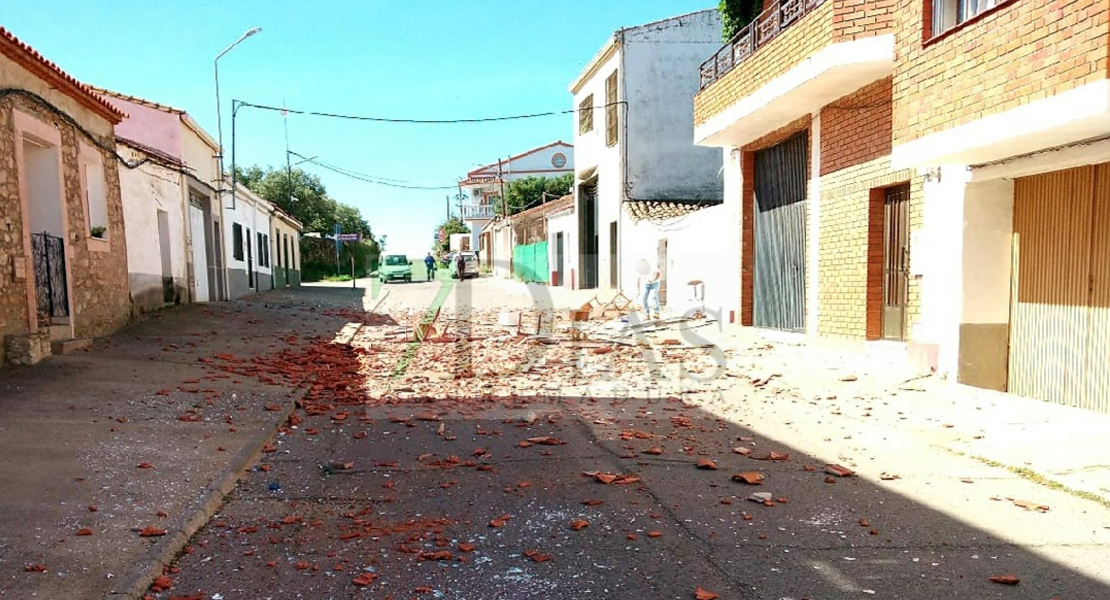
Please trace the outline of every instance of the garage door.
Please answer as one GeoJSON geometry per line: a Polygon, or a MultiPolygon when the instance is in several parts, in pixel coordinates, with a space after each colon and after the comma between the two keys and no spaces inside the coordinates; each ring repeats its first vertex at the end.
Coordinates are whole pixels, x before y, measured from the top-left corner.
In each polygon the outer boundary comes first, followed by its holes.
{"type": "Polygon", "coordinates": [[[1110,162],[1015,180],[1014,231],[1014,271],[1012,301],[1009,391],[1056,403],[1110,412],[1110,162]]]}
{"type": "Polygon", "coordinates": [[[754,203],[754,227],[753,324],[758,327],[800,331],[805,327],[805,248],[808,137],[804,131],[775,146],[755,153],[754,203]]]}

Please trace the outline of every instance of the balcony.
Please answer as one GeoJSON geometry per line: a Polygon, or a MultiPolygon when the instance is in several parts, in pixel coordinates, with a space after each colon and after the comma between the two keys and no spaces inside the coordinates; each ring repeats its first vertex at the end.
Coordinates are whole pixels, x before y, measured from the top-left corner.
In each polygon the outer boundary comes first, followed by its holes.
{"type": "Polygon", "coordinates": [[[857,0],[851,3],[822,0],[774,0],[762,13],[700,67],[701,88],[694,100],[695,144],[716,147],[739,147],[820,110],[828,104],[869,84],[892,74],[894,51],[894,14],[892,0],[857,0]]]}
{"type": "Polygon", "coordinates": [[[488,220],[493,219],[496,214],[494,205],[489,204],[483,205],[464,205],[460,207],[460,215],[463,220],[488,220]]]}
{"type": "Polygon", "coordinates": [[[824,0],[784,0],[774,2],[750,23],[742,29],[716,53],[700,66],[700,89],[704,89],[721,78],[763,46],[775,38],[784,30],[796,22],[803,16],[826,1],[824,0]]]}

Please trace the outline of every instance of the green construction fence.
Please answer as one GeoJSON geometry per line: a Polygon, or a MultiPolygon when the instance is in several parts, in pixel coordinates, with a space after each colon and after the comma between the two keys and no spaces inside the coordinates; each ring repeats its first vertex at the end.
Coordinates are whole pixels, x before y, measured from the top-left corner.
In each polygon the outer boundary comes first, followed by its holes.
{"type": "Polygon", "coordinates": [[[512,262],[514,278],[526,282],[548,283],[550,275],[548,261],[548,241],[525,245],[514,246],[512,262]]]}

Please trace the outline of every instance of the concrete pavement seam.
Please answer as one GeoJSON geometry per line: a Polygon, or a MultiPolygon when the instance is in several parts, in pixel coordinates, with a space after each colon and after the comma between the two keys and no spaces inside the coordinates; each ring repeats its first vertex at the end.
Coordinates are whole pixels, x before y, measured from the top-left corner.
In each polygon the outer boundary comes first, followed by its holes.
{"type": "Polygon", "coordinates": [[[257,460],[266,444],[272,441],[282,423],[286,422],[309,389],[302,385],[292,393],[284,409],[279,413],[273,424],[255,443],[247,445],[232,464],[232,468],[219,481],[209,485],[201,493],[194,504],[199,506],[180,521],[181,525],[172,529],[169,534],[149,549],[144,557],[140,558],[118,585],[103,598],[107,600],[140,600],[156,577],[162,574],[163,568],[171,563],[196,532],[206,524],[223,504],[225,498],[237,485],[247,467],[257,460]]]}

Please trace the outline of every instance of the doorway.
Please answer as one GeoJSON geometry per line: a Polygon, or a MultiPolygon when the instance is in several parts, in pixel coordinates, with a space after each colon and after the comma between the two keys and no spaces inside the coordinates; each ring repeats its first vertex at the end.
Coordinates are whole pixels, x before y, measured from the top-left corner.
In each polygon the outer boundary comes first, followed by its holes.
{"type": "Polygon", "coordinates": [[[174,300],[174,283],[172,273],[171,250],[171,243],[169,225],[168,212],[161,210],[156,210],[156,216],[160,256],[162,284],[163,290],[163,303],[172,303],[174,300]]]}
{"type": "Polygon", "coordinates": [[[582,216],[579,222],[580,255],[579,259],[582,276],[581,288],[589,289],[598,287],[599,248],[597,196],[598,189],[596,179],[593,182],[580,186],[580,194],[582,209],[582,216]]]}
{"type": "Polygon", "coordinates": [[[618,286],[618,275],[619,271],[618,266],[618,222],[614,221],[610,223],[609,232],[610,245],[609,252],[609,287],[615,290],[618,286]]]}
{"type": "Polygon", "coordinates": [[[246,252],[246,263],[248,279],[248,288],[254,289],[255,285],[254,279],[253,258],[251,238],[251,230],[246,228],[243,242],[246,252]]]}
{"type": "Polygon", "coordinates": [[[555,239],[555,281],[552,282],[552,285],[563,285],[564,279],[564,232],[557,232],[555,239]]]}
{"type": "Polygon", "coordinates": [[[667,291],[668,287],[667,280],[667,268],[668,262],[667,258],[668,252],[668,240],[664,238],[659,240],[657,251],[657,267],[660,272],[660,283],[658,293],[659,302],[661,306],[667,306],[667,291]]]}
{"type": "Polygon", "coordinates": [[[26,197],[26,226],[29,233],[32,256],[34,299],[33,321],[39,327],[68,324],[70,313],[66,257],[66,236],[60,175],[60,159],[58,146],[25,136],[22,140],[22,182],[26,197]]]}
{"type": "Polygon", "coordinates": [[[207,232],[205,226],[206,219],[202,208],[193,203],[191,198],[189,209],[190,230],[192,237],[192,243],[191,247],[194,277],[194,302],[206,302],[210,300],[209,279],[210,263],[207,259],[207,232]]]}
{"type": "Polygon", "coordinates": [[[910,184],[904,184],[884,190],[883,242],[883,288],[882,339],[901,341],[905,339],[905,319],[908,296],[909,210],[910,184]]]}
{"type": "Polygon", "coordinates": [[[808,134],[804,131],[779,144],[756,152],[754,158],[754,223],[753,322],[754,326],[801,332],[805,325],[805,267],[808,134]]]}

